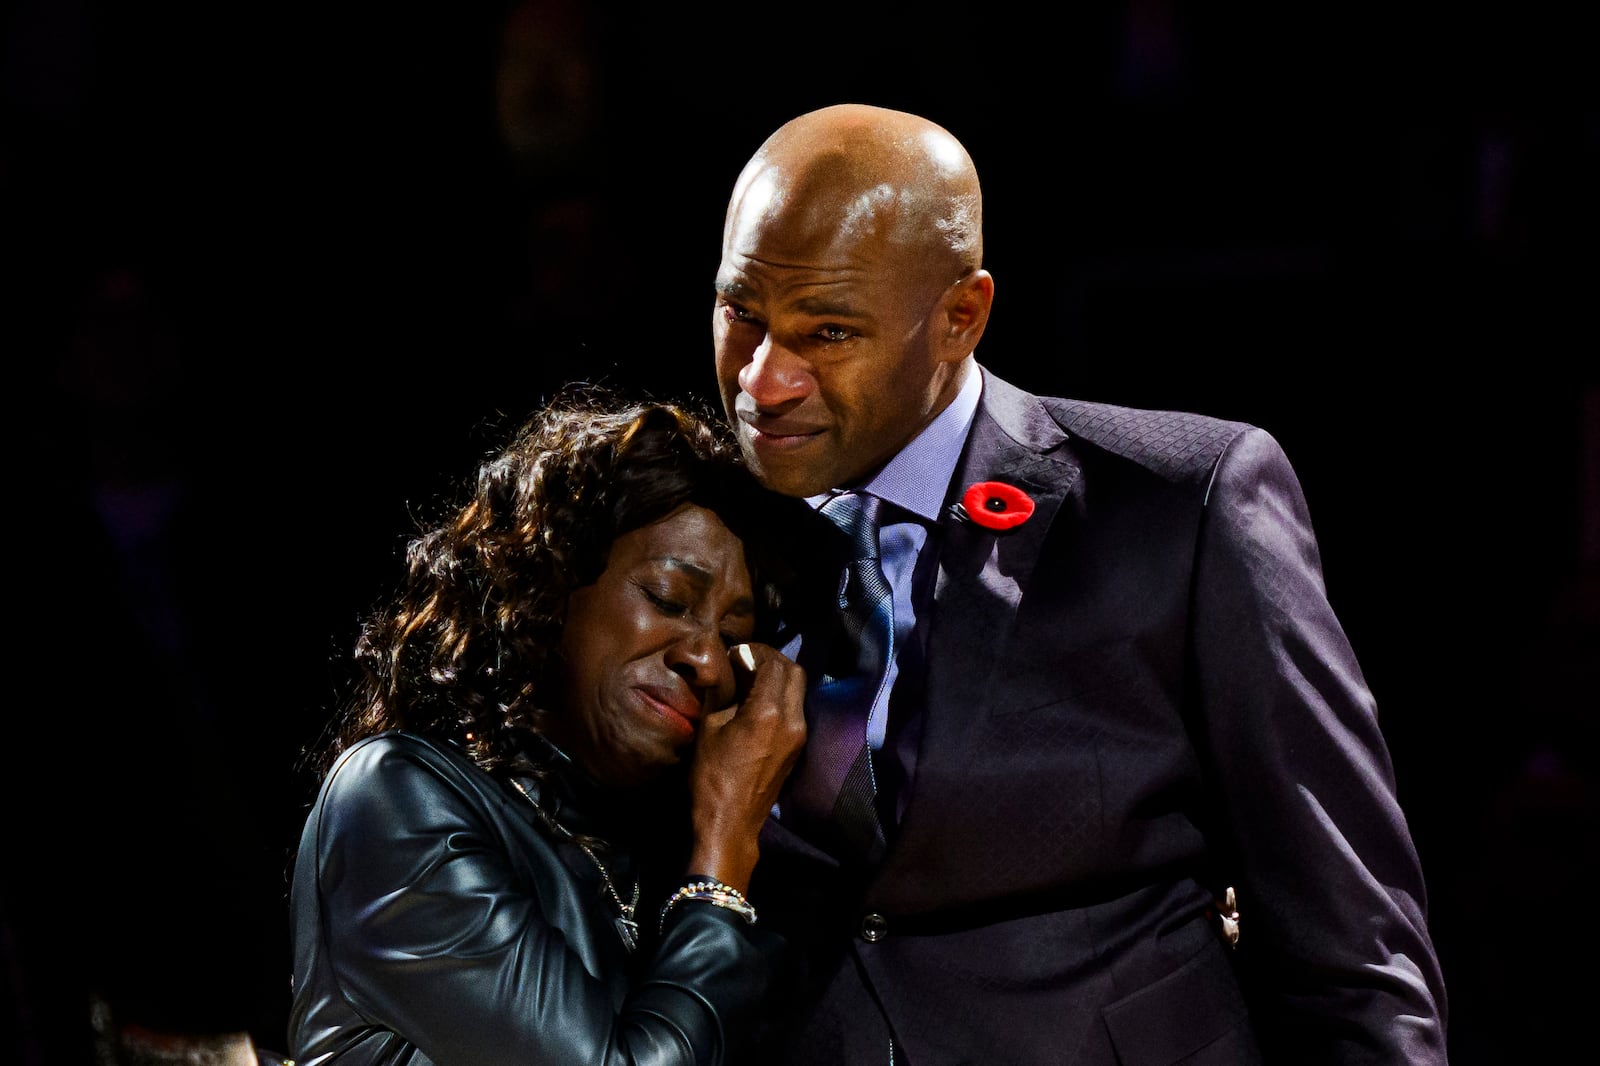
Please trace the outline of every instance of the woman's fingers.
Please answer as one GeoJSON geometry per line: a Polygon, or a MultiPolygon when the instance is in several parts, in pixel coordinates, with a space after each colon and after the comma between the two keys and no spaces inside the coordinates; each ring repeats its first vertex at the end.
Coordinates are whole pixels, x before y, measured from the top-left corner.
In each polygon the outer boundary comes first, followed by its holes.
{"type": "Polygon", "coordinates": [[[748,879],[757,857],[756,837],[805,743],[804,707],[805,677],[803,669],[769,645],[749,643],[728,650],[740,690],[740,702],[705,717],[695,752],[692,776],[694,797],[695,853],[698,872],[728,871],[718,877],[737,886],[748,879]]]}
{"type": "Polygon", "coordinates": [[[738,704],[707,716],[703,724],[697,758],[714,761],[729,767],[741,765],[749,782],[781,780],[798,756],[805,739],[804,701],[805,691],[805,671],[777,650],[765,644],[747,643],[730,648],[729,656],[740,679],[741,698],[738,704]]]}
{"type": "Polygon", "coordinates": [[[730,657],[740,678],[740,700],[733,712],[733,717],[743,720],[747,728],[780,731],[787,733],[798,731],[798,736],[789,738],[797,754],[804,737],[805,672],[796,663],[771,646],[752,642],[737,645],[730,649],[730,657]]]}

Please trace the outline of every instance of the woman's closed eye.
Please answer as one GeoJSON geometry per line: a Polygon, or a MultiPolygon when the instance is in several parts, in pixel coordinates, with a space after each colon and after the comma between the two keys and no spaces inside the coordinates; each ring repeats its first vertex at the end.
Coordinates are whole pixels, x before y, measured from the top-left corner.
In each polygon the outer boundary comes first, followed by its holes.
{"type": "Polygon", "coordinates": [[[648,586],[640,585],[640,590],[651,604],[662,613],[671,617],[679,617],[683,615],[689,610],[689,606],[676,598],[671,594],[652,589],[648,586]]]}

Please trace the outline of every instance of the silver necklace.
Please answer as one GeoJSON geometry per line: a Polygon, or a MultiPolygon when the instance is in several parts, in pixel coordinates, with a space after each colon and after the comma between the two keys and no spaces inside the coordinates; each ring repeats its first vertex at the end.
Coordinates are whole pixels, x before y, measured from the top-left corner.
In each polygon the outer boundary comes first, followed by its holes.
{"type": "Polygon", "coordinates": [[[600,874],[604,887],[619,911],[619,915],[613,922],[626,949],[631,952],[637,947],[639,936],[639,926],[634,917],[640,898],[640,883],[634,879],[631,902],[624,903],[613,882],[608,870],[592,848],[553,818],[518,781],[512,778],[511,783],[532,805],[544,824],[559,838],[575,845],[592,861],[600,874]]]}

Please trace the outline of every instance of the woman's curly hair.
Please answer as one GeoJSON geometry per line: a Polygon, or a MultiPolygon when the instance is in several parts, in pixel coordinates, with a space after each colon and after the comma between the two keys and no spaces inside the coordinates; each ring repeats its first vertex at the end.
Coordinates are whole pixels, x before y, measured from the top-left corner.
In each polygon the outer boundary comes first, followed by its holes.
{"type": "Polygon", "coordinates": [[[395,727],[448,739],[486,769],[529,768],[530,734],[542,733],[550,708],[544,705],[553,651],[558,644],[570,592],[599,578],[615,538],[693,502],[716,513],[744,543],[757,599],[757,625],[770,628],[776,616],[785,553],[776,547],[795,501],[763,491],[742,465],[736,445],[720,421],[677,404],[653,402],[619,403],[601,389],[569,389],[523,424],[503,449],[480,465],[466,501],[407,544],[405,579],[396,593],[364,621],[354,652],[361,676],[315,768],[324,772],[346,748],[361,738],[395,727]]]}

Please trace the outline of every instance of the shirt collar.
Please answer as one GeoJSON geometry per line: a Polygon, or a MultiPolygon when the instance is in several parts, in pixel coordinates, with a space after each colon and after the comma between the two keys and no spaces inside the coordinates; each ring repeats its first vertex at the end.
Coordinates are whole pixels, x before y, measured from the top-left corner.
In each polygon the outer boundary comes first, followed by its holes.
{"type": "MultiPolygon", "coordinates": [[[[974,362],[968,366],[966,377],[956,397],[908,444],[863,486],[864,490],[931,522],[937,522],[949,483],[953,476],[982,392],[982,373],[974,362]]],[[[841,490],[836,489],[808,498],[814,508],[841,490]]]]}

